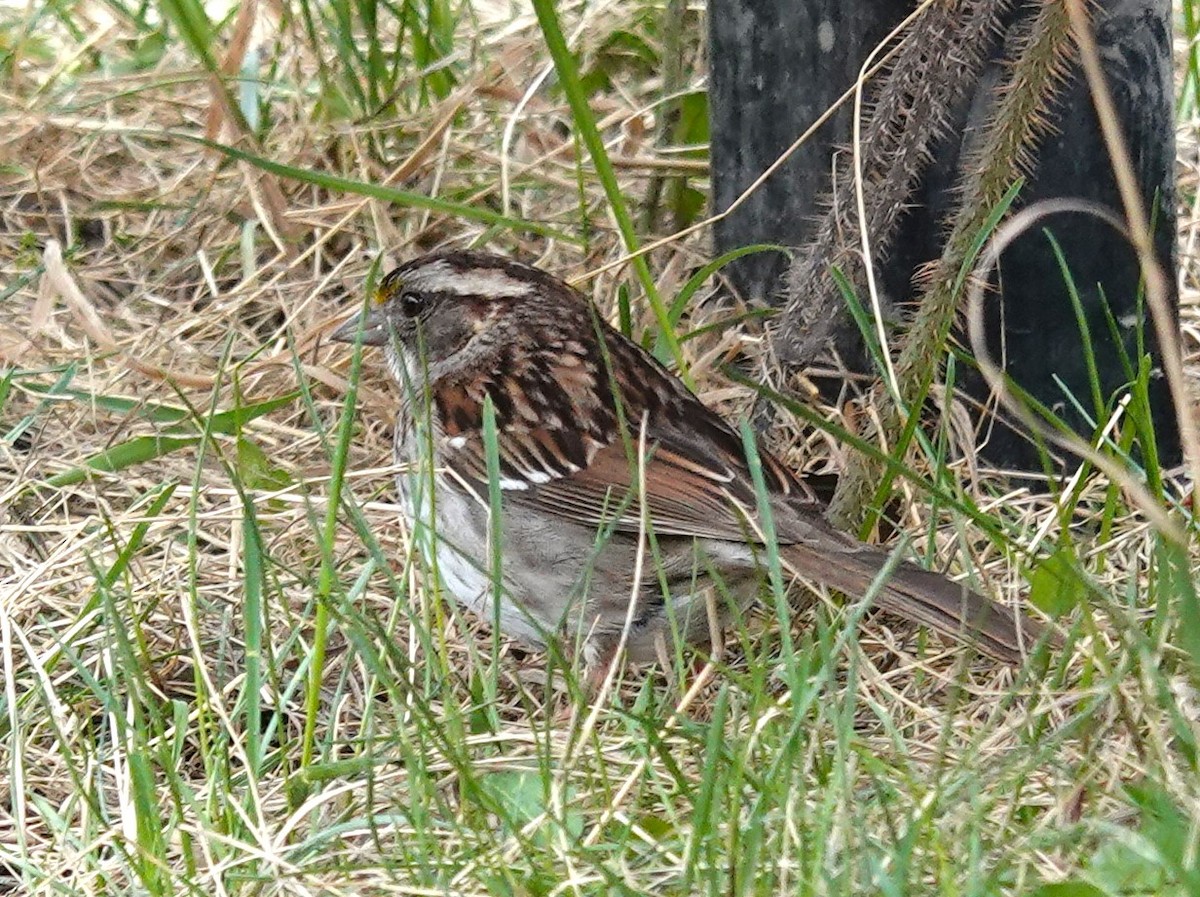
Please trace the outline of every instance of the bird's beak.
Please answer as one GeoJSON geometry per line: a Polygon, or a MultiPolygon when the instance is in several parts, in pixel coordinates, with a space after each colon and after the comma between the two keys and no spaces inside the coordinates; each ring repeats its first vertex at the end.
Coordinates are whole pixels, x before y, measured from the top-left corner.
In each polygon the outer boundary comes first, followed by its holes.
{"type": "Polygon", "coordinates": [[[361,329],[362,345],[379,346],[386,345],[388,341],[387,323],[381,307],[373,306],[364,313],[355,314],[328,335],[331,340],[350,343],[355,343],[361,329]]]}

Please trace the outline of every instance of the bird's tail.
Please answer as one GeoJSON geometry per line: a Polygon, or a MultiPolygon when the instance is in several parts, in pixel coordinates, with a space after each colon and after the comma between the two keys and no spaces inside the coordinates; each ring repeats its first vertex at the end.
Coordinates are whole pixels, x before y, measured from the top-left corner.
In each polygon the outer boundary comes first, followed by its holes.
{"type": "MultiPolygon", "coordinates": [[[[882,609],[897,616],[915,621],[973,647],[995,660],[1016,665],[1044,634],[1044,627],[1018,610],[1006,608],[940,574],[902,562],[892,569],[888,578],[877,594],[876,603],[882,609]]],[[[850,595],[863,596],[891,557],[882,549],[847,541],[842,551],[829,551],[827,546],[818,548],[800,543],[780,546],[781,561],[802,577],[813,577],[850,595]]]]}

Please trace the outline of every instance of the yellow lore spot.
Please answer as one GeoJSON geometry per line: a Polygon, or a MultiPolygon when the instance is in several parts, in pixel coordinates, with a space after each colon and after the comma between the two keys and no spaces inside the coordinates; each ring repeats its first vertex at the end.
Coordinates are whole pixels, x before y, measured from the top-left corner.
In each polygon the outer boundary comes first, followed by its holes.
{"type": "Polygon", "coordinates": [[[386,302],[390,291],[385,286],[378,286],[374,292],[373,297],[372,296],[374,304],[381,305],[386,302]]]}

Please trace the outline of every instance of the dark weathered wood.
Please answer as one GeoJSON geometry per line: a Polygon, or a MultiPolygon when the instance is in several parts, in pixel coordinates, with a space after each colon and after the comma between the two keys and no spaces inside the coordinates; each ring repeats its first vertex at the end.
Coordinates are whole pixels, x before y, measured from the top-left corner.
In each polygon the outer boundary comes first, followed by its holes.
{"type": "MultiPolygon", "coordinates": [[[[846,88],[876,40],[909,10],[909,4],[878,2],[775,4],[720,0],[712,5],[712,98],[714,206],[721,210],[846,88]],[[823,51],[821,21],[835,21],[836,49],[823,51]],[[772,18],[771,5],[778,5],[789,21],[772,18]]],[[[1107,70],[1147,199],[1156,202],[1158,249],[1162,262],[1174,271],[1174,162],[1169,0],[1109,0],[1096,22],[1107,70]]],[[[1001,266],[1002,299],[994,302],[990,326],[994,346],[998,349],[1002,308],[1007,369],[1025,388],[1086,431],[1057,381],[1062,381],[1090,409],[1090,390],[1078,327],[1054,253],[1040,231],[1023,238],[1006,253],[1001,266]]],[[[876,271],[890,307],[901,307],[914,298],[913,272],[939,254],[965,148],[990,115],[994,87],[1001,79],[1004,64],[997,60],[985,68],[972,93],[949,112],[952,125],[935,149],[934,160],[876,271]]],[[[1119,236],[1092,221],[1050,220],[1081,293],[1107,396],[1126,379],[1105,323],[1101,294],[1118,320],[1138,322],[1137,260],[1119,236]]],[[[822,210],[815,200],[831,190],[831,145],[849,142],[849,120],[844,112],[741,210],[722,224],[715,235],[718,251],[754,242],[801,243],[810,233],[810,223],[822,210]]],[[[1054,132],[1043,140],[1020,203],[1053,196],[1081,196],[1121,208],[1086,86],[1077,77],[1069,82],[1052,114],[1054,132]]],[[[759,257],[731,271],[735,286],[751,298],[778,298],[778,260],[759,257]]],[[[996,461],[1029,466],[1037,456],[1019,433],[999,432],[985,448],[996,461]]],[[[1167,393],[1160,379],[1154,388],[1153,403],[1158,435],[1168,458],[1179,453],[1167,393]]],[[[835,327],[839,348],[855,361],[856,330],[847,317],[835,327]]],[[[818,360],[796,331],[789,346],[799,363],[818,360]]],[[[1007,18],[1010,28],[1031,11],[1030,4],[1016,4],[1007,18]]],[[[1122,341],[1132,348],[1135,327],[1125,327],[1122,341]]],[[[992,52],[1000,58],[1006,41],[997,38],[992,52]]],[[[982,383],[969,381],[973,393],[984,394],[982,383]]]]}
{"type": "MultiPolygon", "coordinates": [[[[1095,26],[1107,77],[1130,144],[1146,204],[1156,218],[1156,251],[1174,285],[1176,260],[1175,152],[1170,7],[1168,0],[1122,0],[1107,3],[1095,26]]],[[[1000,259],[1001,302],[992,302],[988,325],[990,345],[999,352],[1002,314],[1008,373],[1083,434],[1091,430],[1065,393],[1063,386],[1091,413],[1091,389],[1082,340],[1062,270],[1042,227],[1021,237],[1000,259]]],[[[1139,307],[1140,268],[1132,247],[1102,222],[1083,216],[1056,216],[1043,223],[1059,244],[1079,293],[1096,355],[1105,400],[1127,380],[1104,312],[1105,299],[1119,324],[1123,348],[1136,359],[1139,329],[1152,348],[1156,344],[1152,324],[1139,307]]],[[[1086,82],[1077,74],[1062,96],[1054,132],[1042,141],[1035,166],[1020,198],[1021,205],[1059,196],[1084,197],[1121,211],[1121,204],[1086,82]]],[[[1164,459],[1174,462],[1179,458],[1178,436],[1166,381],[1160,375],[1152,382],[1151,401],[1155,432],[1164,459]]],[[[1036,453],[1024,438],[1002,433],[988,454],[996,460],[1024,466],[1036,464],[1036,453]]],[[[978,380],[968,384],[977,395],[985,392],[978,380]]]]}
{"type": "MultiPolygon", "coordinates": [[[[896,0],[712,0],[709,4],[709,83],[714,211],[723,211],[852,85],[867,54],[909,10],[907,3],[896,0]]],[[[762,242],[796,246],[808,236],[820,196],[829,193],[830,158],[835,145],[846,145],[850,131],[850,110],[844,107],[731,215],[716,225],[715,241],[720,250],[762,242]]],[[[734,261],[727,269],[740,293],[747,299],[777,301],[787,260],[777,253],[760,253],[734,261]]]]}

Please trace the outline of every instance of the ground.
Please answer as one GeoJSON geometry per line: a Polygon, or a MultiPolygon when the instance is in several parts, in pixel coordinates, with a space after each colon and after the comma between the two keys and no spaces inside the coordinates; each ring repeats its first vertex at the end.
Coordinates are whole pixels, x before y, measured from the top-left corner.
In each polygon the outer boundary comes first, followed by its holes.
{"type": "MultiPolygon", "coordinates": [[[[1200,606],[1195,597],[1196,548],[1174,549],[1114,485],[1088,471],[1047,496],[961,462],[941,468],[948,489],[994,522],[990,533],[911,488],[901,494],[899,525],[936,563],[971,572],[992,596],[1018,600],[1047,568],[1081,571],[1048,608],[1061,612],[1066,644],[1012,671],[802,587],[787,614],[761,608],[738,628],[716,664],[682,652],[670,671],[631,670],[601,701],[581,701],[570,669],[493,638],[484,623],[453,610],[417,563],[393,502],[389,430],[397,399],[380,359],[323,338],[362,298],[371,270],[438,246],[483,246],[533,261],[573,281],[634,334],[658,333],[650,292],[671,301],[711,255],[705,226],[666,240],[647,255],[647,281],[628,260],[604,181],[584,148],[533,15],[433,3],[378,10],[405,63],[394,70],[358,18],[351,48],[337,14],[362,17],[371,6],[236,7],[218,27],[169,2],[152,11],[113,4],[0,10],[0,62],[6,66],[0,125],[0,762],[0,894],[862,893],[1071,895],[1196,892],[1200,606]],[[219,89],[214,70],[242,73],[238,87],[219,89]]],[[[613,4],[561,12],[621,194],[636,211],[657,194],[662,208],[635,221],[643,245],[697,219],[692,196],[707,189],[704,150],[658,130],[657,60],[671,43],[657,6],[613,4]]],[[[674,328],[699,395],[733,418],[753,407],[755,391],[725,376],[728,361],[763,364],[761,321],[715,299],[715,276],[694,293],[674,328]]],[[[1194,94],[1185,90],[1180,114],[1182,343],[1193,385],[1199,352],[1194,94]]],[[[802,428],[770,435],[790,464],[836,471],[846,450],[829,435],[802,428]]],[[[685,99],[702,88],[700,11],[680,19],[685,99]]],[[[1186,478],[1170,470],[1153,495],[1188,529],[1186,478]]],[[[844,407],[822,407],[822,416],[844,425],[844,407]]]]}

